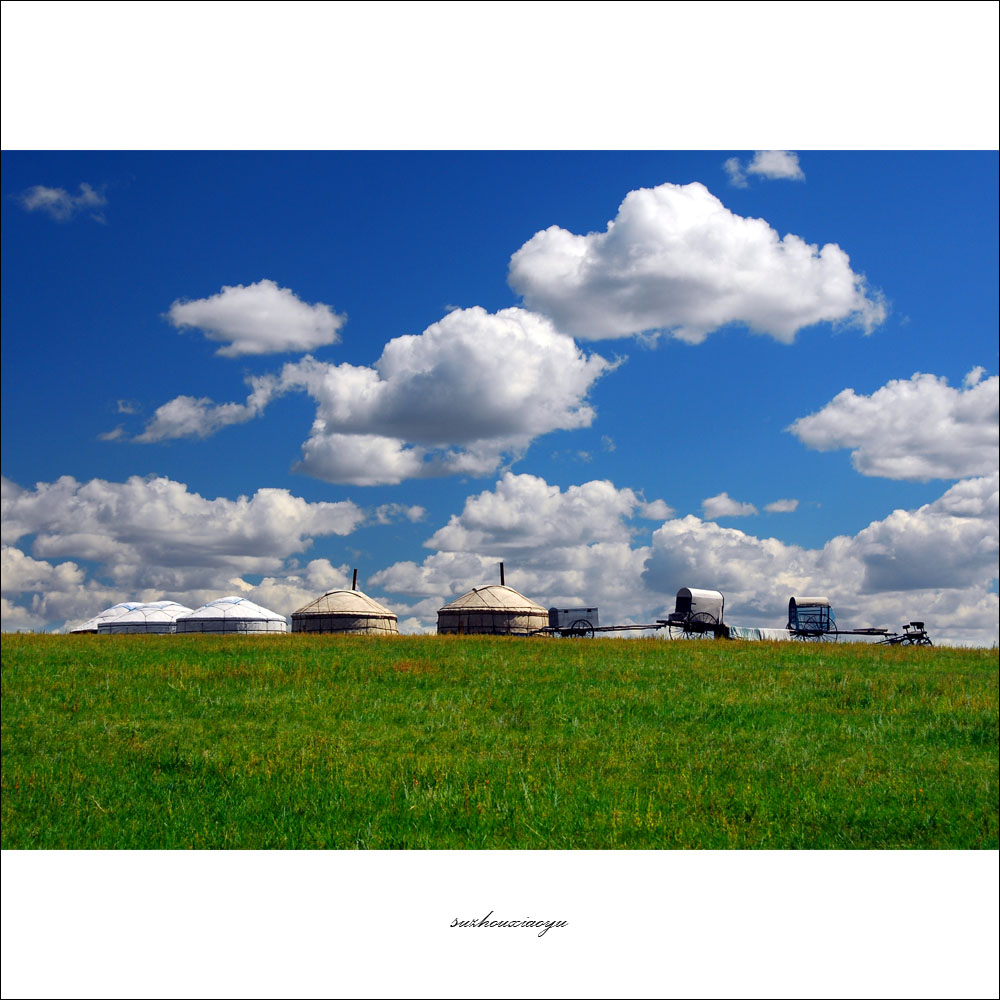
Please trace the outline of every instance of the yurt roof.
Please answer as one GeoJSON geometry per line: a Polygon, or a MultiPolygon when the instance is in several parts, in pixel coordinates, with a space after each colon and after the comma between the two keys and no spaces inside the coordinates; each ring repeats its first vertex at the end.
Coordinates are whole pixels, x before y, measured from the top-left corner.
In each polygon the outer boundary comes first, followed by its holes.
{"type": "Polygon", "coordinates": [[[101,623],[109,622],[118,619],[133,610],[141,606],[141,602],[123,602],[106,609],[80,625],[70,630],[71,633],[96,631],[101,623]]]}
{"type": "Polygon", "coordinates": [[[185,619],[226,619],[280,621],[285,622],[284,616],[259,606],[245,598],[238,596],[228,596],[213,601],[184,616],[185,619]]]}
{"type": "Polygon", "coordinates": [[[111,621],[115,626],[135,623],[152,622],[156,623],[171,622],[182,616],[192,614],[192,609],[171,601],[156,602],[141,604],[126,614],[111,621]]]}
{"type": "Polygon", "coordinates": [[[503,585],[492,585],[473,589],[467,593],[441,608],[439,612],[450,611],[470,611],[485,610],[509,612],[527,612],[548,615],[548,611],[513,589],[503,585]]]}
{"type": "Polygon", "coordinates": [[[358,616],[396,618],[395,614],[383,605],[359,590],[331,590],[295,611],[292,615],[327,614],[338,614],[358,616]]]}

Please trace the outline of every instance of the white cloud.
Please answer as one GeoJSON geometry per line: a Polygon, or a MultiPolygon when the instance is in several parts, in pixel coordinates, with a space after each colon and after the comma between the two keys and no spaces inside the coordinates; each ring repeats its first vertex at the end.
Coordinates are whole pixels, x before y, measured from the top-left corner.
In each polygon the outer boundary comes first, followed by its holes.
{"type": "Polygon", "coordinates": [[[6,598],[0,598],[0,628],[4,632],[23,632],[45,631],[48,623],[37,602],[30,607],[18,605],[6,598]]]}
{"type": "Polygon", "coordinates": [[[34,186],[21,193],[17,200],[26,211],[42,211],[56,221],[67,222],[82,211],[91,210],[91,217],[97,221],[105,221],[100,209],[108,203],[106,197],[87,183],[81,183],[75,195],[62,188],[52,188],[40,185],[34,186]]]}
{"type": "Polygon", "coordinates": [[[673,609],[674,595],[683,585],[721,589],[727,598],[727,620],[733,624],[784,627],[790,595],[829,594],[843,628],[884,627],[896,630],[913,618],[925,619],[935,641],[986,644],[996,641],[997,594],[990,592],[997,559],[996,479],[960,482],[932,504],[910,512],[897,511],[853,537],[836,537],[817,550],[752,535],[692,516],[664,521],[645,544],[628,522],[644,507],[633,491],[597,481],[561,490],[536,477],[507,474],[490,490],[468,497],[463,509],[425,543],[434,550],[420,563],[400,561],[374,574],[371,582],[389,592],[419,598],[405,613],[432,628],[438,607],[474,586],[498,582],[498,561],[505,560],[507,583],[544,605],[598,605],[603,624],[647,623],[673,609]]]}
{"type": "Polygon", "coordinates": [[[245,595],[253,601],[287,616],[330,589],[350,589],[352,581],[352,568],[346,565],[334,566],[328,559],[313,559],[303,567],[293,564],[281,572],[264,577],[254,586],[246,585],[245,595]]]}
{"type": "Polygon", "coordinates": [[[359,485],[394,484],[406,479],[455,474],[481,476],[494,472],[506,457],[521,455],[535,437],[556,430],[588,426],[596,415],[585,399],[595,379],[615,366],[598,355],[585,356],[570,337],[558,332],[547,319],[513,307],[492,315],[479,307],[455,311],[419,334],[391,339],[373,367],[325,363],[310,357],[284,365],[279,375],[253,380],[254,390],[245,403],[214,404],[209,400],[182,396],[163,405],[137,441],[206,434],[257,415],[271,398],[284,392],[303,391],[316,400],[317,412],[298,470],[326,481],[359,485]]]}
{"type": "Polygon", "coordinates": [[[712,519],[723,517],[733,517],[757,515],[759,510],[751,503],[738,501],[730,498],[725,491],[715,496],[707,498],[702,501],[703,512],[706,517],[712,519]]]}
{"type": "Polygon", "coordinates": [[[746,168],[746,172],[768,179],[804,180],[805,176],[799,163],[797,153],[788,151],[772,150],[772,151],[756,151],[753,158],[746,168]]]}
{"type": "Polygon", "coordinates": [[[982,380],[983,369],[976,368],[965,377],[966,389],[951,388],[945,378],[917,372],[908,380],[893,380],[869,396],[857,395],[853,389],[846,389],[818,412],[797,420],[787,429],[808,447],[823,451],[851,447],[854,468],[863,475],[922,481],[935,478],[958,478],[991,474],[998,464],[998,376],[982,380]]]}
{"type": "Polygon", "coordinates": [[[454,516],[425,543],[427,547],[448,552],[476,551],[500,556],[507,553],[607,542],[626,542],[630,536],[623,520],[632,517],[644,503],[631,489],[616,489],[609,481],[594,481],[562,490],[537,476],[507,472],[496,484],[495,488],[467,498],[462,513],[454,516]]]}
{"type": "Polygon", "coordinates": [[[417,523],[425,518],[427,512],[425,507],[417,505],[406,505],[398,503],[388,503],[377,507],[374,514],[375,523],[382,525],[393,523],[403,519],[407,520],[412,523],[417,523]]]}
{"type": "MultiPolygon", "coordinates": [[[[175,398],[157,408],[142,434],[136,436],[133,440],[145,443],[184,437],[207,437],[227,426],[246,422],[260,414],[277,390],[275,378],[268,376],[248,378],[253,389],[244,404],[234,403],[216,404],[208,397],[196,398],[184,395],[175,398]]],[[[108,440],[120,437],[116,430],[100,437],[108,440]]]]}
{"type": "Polygon", "coordinates": [[[167,315],[171,323],[179,329],[193,327],[201,329],[208,339],[226,344],[215,353],[227,357],[285,352],[304,352],[339,341],[339,330],[346,320],[346,316],[334,313],[330,306],[320,303],[310,305],[302,301],[289,289],[280,287],[273,280],[264,279],[251,285],[223,286],[221,292],[204,299],[173,302],[167,315]]]}
{"type": "Polygon", "coordinates": [[[661,501],[645,502],[633,489],[618,489],[606,481],[592,481],[563,490],[536,476],[507,473],[491,489],[467,498],[462,513],[455,515],[424,544],[435,551],[419,565],[411,561],[397,563],[373,575],[373,582],[388,591],[425,598],[409,610],[428,626],[433,624],[439,606],[475,586],[499,582],[498,561],[505,561],[507,584],[537,600],[569,605],[602,603],[602,614],[622,623],[649,615],[649,606],[659,603],[659,597],[645,592],[641,582],[642,565],[649,549],[631,547],[631,519],[669,508],[661,501]]]}
{"type": "Polygon", "coordinates": [[[792,498],[774,500],[764,506],[765,511],[772,513],[783,513],[794,512],[799,507],[799,500],[792,498]]]}
{"type": "MultiPolygon", "coordinates": [[[[668,521],[653,533],[651,554],[644,568],[644,582],[652,589],[670,596],[682,587],[701,587],[723,591],[730,613],[727,617],[732,624],[764,624],[780,628],[789,596],[810,592],[808,584],[820,577],[818,552],[786,544],[774,538],[763,539],[689,515],[683,518],[668,521]]],[[[829,588],[829,581],[823,581],[822,594],[829,588]]]]}
{"type": "Polygon", "coordinates": [[[601,339],[664,330],[684,341],[697,344],[725,324],[738,323],[790,344],[800,329],[821,322],[854,323],[869,332],[883,320],[887,311],[878,293],[869,295],[864,278],[851,270],[848,256],[837,244],[811,245],[792,233],[783,238],[763,220],[736,216],[701,184],[665,185],[629,192],[606,231],[580,236],[554,226],[536,234],[511,257],[509,281],[528,307],[551,317],[558,328],[581,338],[601,339]]]}
{"type": "Polygon", "coordinates": [[[86,577],[86,571],[72,561],[56,563],[35,559],[14,546],[4,544],[0,553],[4,596],[0,602],[0,627],[4,631],[30,630],[47,631],[55,623],[78,624],[102,609],[121,600],[116,591],[86,577]]]}
{"type": "Polygon", "coordinates": [[[990,592],[997,568],[997,476],[957,483],[938,500],[913,511],[896,511],[851,537],[835,537],[821,549],[806,549],[771,538],[763,539],[690,516],[667,522],[653,534],[651,555],[645,566],[644,582],[650,589],[671,593],[683,586],[702,586],[723,591],[731,624],[774,625],[785,615],[789,596],[820,593],[830,597],[842,628],[885,627],[896,629],[913,618],[926,620],[934,638],[944,641],[986,644],[997,641],[996,594],[990,592]]]}
{"type": "Polygon", "coordinates": [[[998,474],[988,477],[962,481],[949,489],[939,500],[913,511],[897,510],[881,521],[875,522],[860,532],[854,541],[855,550],[864,566],[863,589],[868,592],[891,590],[899,591],[970,587],[996,573],[1000,540],[998,536],[998,474]]]}
{"type": "Polygon", "coordinates": [[[639,512],[642,517],[649,520],[664,520],[674,515],[675,511],[667,504],[662,500],[640,503],[639,512]]]}
{"type": "Polygon", "coordinates": [[[730,183],[733,187],[746,188],[748,185],[743,165],[738,157],[730,157],[724,161],[723,167],[729,177],[730,183]]]}
{"type": "Polygon", "coordinates": [[[34,559],[12,545],[3,545],[0,549],[0,590],[7,595],[52,589],[62,590],[83,583],[85,573],[75,563],[70,562],[54,565],[48,562],[34,559]]]}
{"type": "Polygon", "coordinates": [[[744,165],[738,157],[731,157],[724,161],[723,167],[729,177],[731,186],[741,188],[748,187],[747,175],[754,175],[765,179],[804,180],[805,176],[799,163],[797,153],[788,151],[756,151],[751,161],[744,165]]]}
{"type": "MultiPolygon", "coordinates": [[[[47,560],[69,557],[100,563],[99,576],[117,588],[117,601],[142,589],[176,593],[217,588],[235,575],[282,572],[289,556],[307,550],[316,536],[347,535],[364,521],[364,512],[351,501],[310,503],[282,489],[260,489],[251,497],[206,499],[170,479],[133,477],[123,484],[97,480],[81,483],[67,476],[52,483],[42,483],[28,491],[6,482],[2,504],[4,542],[12,544],[25,536],[33,536],[32,555],[47,560]]],[[[23,558],[14,563],[22,577],[29,567],[23,558]]]]}
{"type": "Polygon", "coordinates": [[[981,366],[976,366],[964,376],[963,383],[968,389],[979,384],[986,372],[985,368],[981,366]]]}

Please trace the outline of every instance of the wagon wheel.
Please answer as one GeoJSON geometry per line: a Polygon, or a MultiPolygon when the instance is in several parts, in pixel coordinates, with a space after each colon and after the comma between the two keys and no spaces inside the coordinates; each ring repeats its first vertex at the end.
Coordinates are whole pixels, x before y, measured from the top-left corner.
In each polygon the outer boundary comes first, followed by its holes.
{"type": "Polygon", "coordinates": [[[822,642],[837,642],[838,634],[835,628],[831,631],[830,627],[832,623],[822,618],[815,616],[810,616],[799,619],[797,638],[803,641],[822,642]]]}
{"type": "Polygon", "coordinates": [[[569,634],[573,636],[579,636],[593,638],[594,634],[594,630],[590,621],[586,619],[579,619],[572,622],[569,628],[569,634]]]}
{"type": "Polygon", "coordinates": [[[818,642],[838,642],[838,633],[835,631],[825,631],[818,629],[810,629],[803,632],[797,637],[803,641],[818,642]]]}
{"type": "Polygon", "coordinates": [[[685,620],[682,636],[687,639],[703,639],[715,637],[715,629],[718,623],[713,615],[704,612],[691,615],[685,620]]]}

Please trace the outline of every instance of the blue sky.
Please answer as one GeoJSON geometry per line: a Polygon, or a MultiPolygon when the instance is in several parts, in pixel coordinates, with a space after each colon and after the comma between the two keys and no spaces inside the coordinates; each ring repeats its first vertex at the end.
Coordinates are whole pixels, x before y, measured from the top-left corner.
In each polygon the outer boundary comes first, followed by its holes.
{"type": "Polygon", "coordinates": [[[987,644],[996,640],[997,158],[995,152],[708,151],[4,152],[3,421],[5,628],[65,628],[120,600],[171,598],[192,607],[235,591],[285,614],[359,570],[362,587],[394,608],[407,631],[433,628],[437,606],[472,586],[493,582],[502,557],[509,583],[543,604],[599,604],[605,623],[647,621],[664,613],[681,585],[723,589],[731,622],[779,626],[792,593],[830,593],[843,626],[892,626],[923,617],[935,638],[987,644]]]}

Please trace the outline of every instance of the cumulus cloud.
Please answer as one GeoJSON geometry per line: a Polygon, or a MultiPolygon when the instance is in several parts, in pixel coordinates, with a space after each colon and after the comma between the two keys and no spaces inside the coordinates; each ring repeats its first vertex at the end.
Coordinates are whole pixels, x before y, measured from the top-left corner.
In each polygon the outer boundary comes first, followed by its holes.
{"type": "Polygon", "coordinates": [[[997,596],[991,590],[998,550],[996,521],[997,477],[955,484],[939,500],[913,511],[897,511],[852,537],[839,536],[817,550],[788,544],[773,538],[762,538],[691,515],[666,520],[644,540],[630,522],[644,507],[634,492],[599,481],[561,489],[534,476],[506,474],[492,489],[467,497],[463,509],[424,543],[433,551],[421,562],[398,562],[372,575],[373,584],[412,601],[405,613],[432,628],[438,607],[473,587],[498,582],[498,560],[505,560],[507,583],[545,606],[599,606],[603,624],[647,623],[673,609],[675,591],[687,585],[718,589],[725,593],[730,624],[784,627],[789,596],[816,593],[829,595],[844,628],[881,627],[896,629],[913,618],[924,618],[938,642],[989,644],[996,641],[997,596]]]}
{"type": "MultiPolygon", "coordinates": [[[[330,588],[350,586],[351,568],[316,558],[301,566],[298,558],[321,536],[346,536],[364,523],[382,523],[385,519],[350,502],[308,502],[282,489],[260,489],[251,497],[207,499],[168,478],[132,478],[122,484],[95,479],[84,483],[66,477],[28,489],[2,479],[3,548],[0,558],[3,576],[3,629],[70,627],[123,600],[171,599],[194,608],[226,594],[238,593],[285,616],[330,588]]],[[[399,505],[391,515],[415,520],[423,514],[422,508],[399,505]]]]}
{"type": "Polygon", "coordinates": [[[425,543],[426,547],[448,552],[476,551],[498,555],[542,548],[561,548],[572,545],[628,541],[629,535],[624,523],[645,504],[631,489],[617,489],[609,481],[594,481],[562,490],[537,476],[506,472],[493,489],[467,498],[461,515],[455,515],[425,543]]]}
{"type": "Polygon", "coordinates": [[[742,503],[738,500],[734,500],[728,493],[720,493],[713,497],[706,497],[701,503],[702,512],[709,518],[726,517],[750,517],[758,512],[752,503],[742,503]]]}
{"type": "MultiPolygon", "coordinates": [[[[183,394],[157,408],[144,431],[132,440],[145,443],[185,437],[205,437],[215,433],[224,427],[248,421],[261,413],[278,389],[274,377],[263,376],[247,379],[253,388],[245,403],[216,404],[208,397],[194,398],[183,394]]],[[[101,437],[107,440],[121,437],[117,430],[101,437]]]]}
{"type": "Polygon", "coordinates": [[[390,503],[378,506],[375,511],[374,516],[375,523],[382,525],[393,523],[403,519],[415,524],[424,519],[427,513],[426,508],[418,505],[406,505],[398,503],[390,503]]]}
{"type": "Polygon", "coordinates": [[[649,549],[632,546],[632,519],[671,510],[661,499],[647,502],[637,492],[600,480],[561,489],[536,476],[505,473],[492,489],[467,497],[463,509],[424,543],[435,551],[420,564],[410,561],[397,563],[375,574],[372,581],[390,592],[425,598],[408,609],[428,626],[433,624],[439,606],[475,586],[498,582],[498,561],[505,560],[507,583],[536,600],[568,605],[602,603],[602,613],[622,623],[641,619],[660,598],[645,591],[641,583],[642,566],[649,549]]]}
{"type": "Polygon", "coordinates": [[[652,520],[664,520],[674,515],[674,510],[662,500],[655,500],[650,502],[644,502],[640,504],[639,511],[640,515],[645,519],[652,520]]]}
{"type": "Polygon", "coordinates": [[[70,562],[54,565],[46,561],[33,559],[14,546],[2,544],[0,551],[0,592],[7,595],[52,589],[62,590],[83,583],[85,572],[74,563],[70,562]]]}
{"type": "Polygon", "coordinates": [[[751,503],[738,501],[729,497],[728,493],[723,492],[715,496],[707,498],[702,501],[703,512],[706,517],[712,519],[723,517],[733,517],[757,515],[759,510],[751,503]]]}
{"type": "Polygon", "coordinates": [[[750,162],[744,165],[738,157],[731,157],[724,162],[723,167],[728,175],[733,186],[744,188],[748,186],[747,175],[752,175],[771,180],[804,180],[805,176],[799,163],[797,153],[788,151],[774,150],[770,151],[757,151],[750,162]]]}
{"type": "MultiPolygon", "coordinates": [[[[785,624],[776,620],[782,616],[789,596],[809,592],[808,585],[822,575],[819,569],[819,553],[784,543],[774,538],[763,539],[689,515],[665,523],[653,533],[651,554],[645,565],[643,577],[647,586],[668,595],[683,587],[702,587],[723,591],[730,610],[750,616],[749,624],[757,624],[756,615],[772,627],[785,624]]],[[[729,618],[734,623],[743,623],[737,618],[729,618]]],[[[828,584],[819,592],[826,593],[828,584]]]]}
{"type": "Polygon", "coordinates": [[[806,549],[771,538],[763,539],[690,516],[666,522],[653,534],[652,549],[642,576],[646,587],[670,594],[683,586],[704,586],[724,592],[731,623],[774,626],[785,613],[789,596],[818,593],[829,596],[843,628],[896,627],[915,617],[928,621],[936,639],[984,644],[996,641],[996,593],[990,593],[997,566],[997,475],[958,483],[936,501],[913,511],[896,511],[851,537],[837,536],[820,549],[806,549]]]}
{"type": "Polygon", "coordinates": [[[982,380],[983,369],[976,368],[966,376],[965,389],[951,388],[946,378],[917,372],[908,380],[892,380],[869,396],[860,395],[848,387],[818,412],[797,420],[787,429],[807,446],[822,451],[851,447],[853,468],[864,475],[918,481],[987,475],[998,466],[998,376],[982,380]]]}
{"type": "Polygon", "coordinates": [[[986,372],[985,368],[981,366],[976,366],[964,376],[963,383],[968,389],[980,383],[986,372]]]}
{"type": "MultiPolygon", "coordinates": [[[[647,620],[654,606],[662,607],[662,597],[648,593],[642,585],[641,575],[648,548],[633,548],[626,542],[600,542],[543,550],[525,550],[505,563],[507,585],[545,606],[600,606],[601,622],[627,624],[647,620]]],[[[442,552],[430,554],[419,564],[412,561],[398,562],[372,575],[372,582],[392,594],[401,594],[425,598],[408,608],[428,628],[434,627],[438,608],[474,587],[499,583],[498,559],[475,552],[442,552]]]]}
{"type": "Polygon", "coordinates": [[[506,457],[521,455],[535,437],[556,430],[589,426],[596,414],[585,398],[595,380],[614,365],[598,355],[585,356],[570,337],[558,332],[549,320],[515,307],[492,315],[479,307],[452,312],[420,334],[391,339],[373,366],[333,365],[308,357],[285,365],[279,374],[251,381],[255,388],[245,403],[214,404],[211,400],[182,396],[160,407],[138,441],[149,441],[211,433],[225,425],[251,419],[277,394],[302,391],[314,398],[318,409],[297,470],[327,481],[360,485],[393,484],[407,479],[454,474],[481,476],[494,472],[506,457]]]}
{"type": "Polygon", "coordinates": [[[864,567],[863,588],[866,592],[893,590],[898,591],[969,587],[996,574],[999,545],[998,535],[998,474],[986,477],[963,481],[950,488],[939,500],[913,511],[897,510],[881,521],[875,522],[859,533],[854,541],[854,547],[864,567]]]}
{"type": "Polygon", "coordinates": [[[555,226],[537,233],[512,256],[508,280],[529,308],[548,315],[560,329],[579,337],[596,339],[663,330],[694,345],[725,324],[737,323],[790,344],[800,329],[820,322],[853,323],[870,332],[887,314],[880,294],[868,292],[864,277],[852,272],[848,256],[837,244],[811,245],[792,233],[782,237],[762,219],[743,218],[731,212],[701,184],[665,185],[629,192],[606,232],[577,235],[555,226]]]}
{"type": "Polygon", "coordinates": [[[53,563],[33,558],[15,546],[5,544],[0,549],[0,574],[3,596],[0,606],[0,627],[4,631],[46,631],[53,623],[76,619],[83,620],[120,599],[113,597],[114,591],[86,578],[86,571],[74,562],[53,563]]]}
{"type": "Polygon", "coordinates": [[[67,222],[80,213],[89,210],[92,218],[101,222],[105,221],[101,209],[108,203],[105,195],[86,183],[81,183],[75,195],[62,188],[53,188],[40,185],[33,186],[20,194],[17,200],[26,211],[41,211],[57,222],[67,222]]]}
{"type": "MultiPolygon", "coordinates": [[[[293,563],[281,572],[265,576],[254,586],[247,585],[246,595],[253,601],[287,616],[327,591],[335,589],[350,589],[352,582],[352,568],[346,564],[335,566],[327,559],[315,559],[300,567],[293,563]]],[[[359,587],[366,590],[364,582],[360,580],[359,587]]]]}
{"type": "Polygon", "coordinates": [[[729,181],[732,186],[740,188],[747,188],[748,184],[743,164],[738,157],[731,157],[724,160],[723,167],[729,177],[729,181]]]}
{"type": "MultiPolygon", "coordinates": [[[[310,503],[282,489],[260,489],[251,497],[206,499],[170,479],[133,477],[121,484],[97,479],[82,483],[69,476],[52,483],[41,483],[29,491],[8,483],[2,500],[3,542],[14,545],[20,538],[33,535],[32,555],[43,560],[70,558],[99,563],[99,576],[122,591],[155,590],[172,592],[212,588],[236,575],[281,572],[288,556],[305,551],[315,537],[349,534],[366,519],[363,510],[350,501],[310,503]]],[[[29,566],[22,559],[15,564],[23,577],[29,566]]]]}
{"type": "Polygon", "coordinates": [[[800,166],[797,153],[789,151],[773,150],[769,151],[757,151],[746,169],[747,173],[770,179],[804,180],[805,176],[800,166]]]}
{"type": "Polygon", "coordinates": [[[207,298],[173,303],[166,317],[179,329],[191,327],[201,329],[207,338],[225,344],[215,353],[227,357],[287,352],[303,352],[338,342],[339,331],[347,316],[337,314],[326,304],[318,303],[311,305],[301,300],[290,290],[268,278],[249,285],[224,286],[220,292],[207,298]]]}
{"type": "Polygon", "coordinates": [[[793,512],[799,507],[799,500],[792,498],[774,500],[764,506],[765,511],[772,513],[784,513],[793,512]]]}

